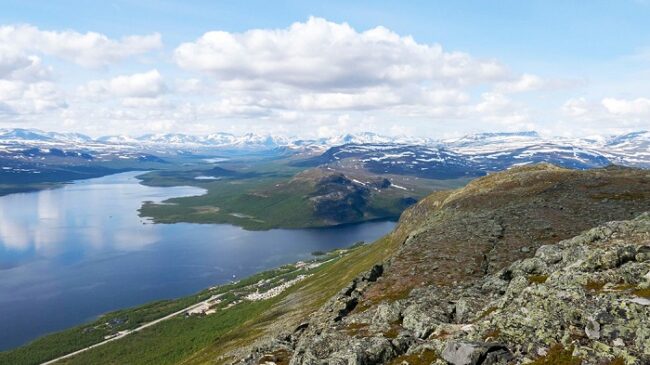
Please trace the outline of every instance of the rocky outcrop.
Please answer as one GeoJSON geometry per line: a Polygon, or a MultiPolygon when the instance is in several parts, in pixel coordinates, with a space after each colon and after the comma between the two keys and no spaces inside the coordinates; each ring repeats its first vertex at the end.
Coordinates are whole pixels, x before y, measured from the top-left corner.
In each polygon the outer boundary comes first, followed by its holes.
{"type": "Polygon", "coordinates": [[[368,187],[355,183],[342,174],[331,174],[320,179],[316,184],[315,191],[309,199],[312,203],[315,216],[335,222],[342,222],[355,221],[363,217],[365,207],[367,203],[370,192],[368,187]]]}
{"type": "Polygon", "coordinates": [[[257,365],[267,354],[285,353],[284,364],[527,364],[642,365],[650,363],[650,217],[647,213],[630,220],[613,221],[585,231],[586,223],[607,221],[609,217],[626,217],[650,209],[649,174],[643,171],[614,169],[591,172],[573,172],[549,166],[527,168],[484,178],[457,192],[434,194],[405,212],[393,237],[402,244],[388,261],[359,276],[311,316],[297,331],[261,345],[243,362],[257,365]]]}
{"type": "Polygon", "coordinates": [[[505,364],[512,359],[513,356],[505,345],[494,343],[476,342],[448,341],[442,353],[442,358],[452,365],[482,365],[505,364]]]}
{"type": "MultiPolygon", "coordinates": [[[[470,286],[449,288],[429,286],[413,290],[406,298],[388,301],[360,311],[352,309],[365,304],[359,301],[364,290],[375,281],[381,280],[382,266],[377,266],[351,283],[317,313],[293,343],[284,342],[281,346],[290,356],[290,364],[382,364],[404,358],[407,363],[414,363],[424,348],[436,355],[430,363],[462,365],[521,364],[544,360],[546,356],[564,356],[584,364],[650,364],[650,215],[645,214],[633,220],[608,223],[571,239],[540,247],[531,258],[518,261],[470,286]]],[[[260,356],[278,350],[277,345],[257,352],[260,356]]],[[[256,363],[257,358],[251,357],[248,363],[256,363]]]]}

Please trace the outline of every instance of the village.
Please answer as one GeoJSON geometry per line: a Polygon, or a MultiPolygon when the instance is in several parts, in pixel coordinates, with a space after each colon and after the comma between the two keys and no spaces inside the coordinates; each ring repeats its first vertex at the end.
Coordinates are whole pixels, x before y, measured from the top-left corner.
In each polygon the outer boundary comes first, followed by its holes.
{"type": "MultiPolygon", "coordinates": [[[[230,293],[229,298],[225,298],[226,293],[217,294],[185,311],[185,316],[207,316],[232,307],[245,301],[259,301],[273,298],[281,294],[289,288],[306,279],[312,275],[307,273],[336,258],[330,258],[326,260],[301,261],[285,266],[292,269],[279,275],[263,279],[230,293]]],[[[345,250],[338,250],[339,255],[345,253],[345,250]]],[[[216,289],[219,287],[212,287],[211,289],[216,289]]]]}

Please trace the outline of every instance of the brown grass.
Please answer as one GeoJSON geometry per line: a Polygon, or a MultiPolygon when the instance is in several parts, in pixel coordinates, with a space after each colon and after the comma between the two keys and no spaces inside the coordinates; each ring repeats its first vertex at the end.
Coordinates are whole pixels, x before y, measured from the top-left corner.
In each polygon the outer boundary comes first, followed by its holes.
{"type": "Polygon", "coordinates": [[[396,339],[402,329],[402,327],[397,323],[391,325],[390,329],[383,333],[384,337],[391,339],[396,339]]]}
{"type": "Polygon", "coordinates": [[[368,325],[369,324],[363,323],[349,323],[345,328],[346,333],[351,336],[358,337],[366,337],[370,335],[370,334],[367,329],[368,325]]]}
{"type": "Polygon", "coordinates": [[[478,322],[487,317],[494,312],[498,310],[498,308],[493,306],[488,308],[484,311],[476,318],[474,322],[478,322]]]}
{"type": "Polygon", "coordinates": [[[264,364],[267,362],[272,362],[278,365],[288,365],[291,359],[291,355],[288,351],[284,350],[279,350],[272,353],[263,355],[258,362],[258,364],[264,364]]]}
{"type": "Polygon", "coordinates": [[[611,288],[614,291],[626,291],[632,289],[634,289],[636,286],[632,284],[624,283],[620,283],[622,284],[618,284],[611,288]]]}
{"type": "Polygon", "coordinates": [[[528,280],[529,284],[542,284],[546,282],[548,278],[548,275],[530,275],[529,277],[528,275],[528,280]]]}
{"type": "Polygon", "coordinates": [[[643,289],[637,289],[632,292],[633,295],[644,298],[649,299],[650,299],[650,288],[647,288],[643,289]]]}
{"type": "Polygon", "coordinates": [[[619,357],[617,357],[613,359],[606,365],[626,365],[626,364],[625,360],[619,357]]]}
{"type": "Polygon", "coordinates": [[[551,347],[546,355],[535,360],[530,365],[582,365],[582,359],[578,357],[575,357],[572,355],[573,351],[573,346],[566,348],[560,344],[556,344],[551,347]]]}
{"type": "Polygon", "coordinates": [[[607,283],[603,282],[594,280],[589,280],[584,286],[584,288],[588,290],[593,292],[600,293],[605,285],[607,283]]]}
{"type": "Polygon", "coordinates": [[[417,354],[406,355],[402,355],[392,360],[389,364],[392,365],[400,365],[405,363],[411,365],[428,365],[437,360],[438,356],[434,350],[426,349],[421,352],[417,354]]]}
{"type": "Polygon", "coordinates": [[[492,341],[496,339],[500,336],[501,332],[498,328],[493,329],[489,330],[483,335],[483,339],[487,341],[492,341]]]}
{"type": "Polygon", "coordinates": [[[634,201],[646,199],[648,198],[648,194],[641,192],[623,192],[621,193],[605,193],[593,194],[590,196],[592,199],[599,200],[605,199],[619,201],[634,201]]]}
{"type": "Polygon", "coordinates": [[[387,290],[380,292],[371,290],[364,300],[359,303],[355,309],[355,313],[360,313],[384,301],[391,302],[407,298],[411,291],[410,287],[394,288],[394,287],[387,290]]]}

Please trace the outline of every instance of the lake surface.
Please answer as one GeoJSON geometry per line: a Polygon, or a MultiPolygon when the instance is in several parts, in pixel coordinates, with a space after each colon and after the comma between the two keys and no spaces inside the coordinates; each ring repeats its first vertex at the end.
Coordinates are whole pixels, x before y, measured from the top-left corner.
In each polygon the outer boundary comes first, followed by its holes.
{"type": "Polygon", "coordinates": [[[349,246],[358,241],[373,241],[391,230],[395,222],[373,222],[323,229],[248,231],[229,225],[171,224],[153,224],[139,217],[137,212],[143,201],[160,201],[173,197],[203,194],[203,190],[191,187],[173,187],[159,188],[140,185],[135,176],[141,173],[130,172],[77,182],[57,189],[0,197],[0,351],[18,346],[47,333],[64,329],[93,319],[105,312],[161,299],[189,295],[207,287],[244,277],[260,271],[311,257],[311,252],[349,246]]]}

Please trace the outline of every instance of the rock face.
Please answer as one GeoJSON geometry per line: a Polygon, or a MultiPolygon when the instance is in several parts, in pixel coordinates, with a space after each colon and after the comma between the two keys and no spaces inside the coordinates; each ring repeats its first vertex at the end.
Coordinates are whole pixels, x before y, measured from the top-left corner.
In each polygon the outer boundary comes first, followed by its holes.
{"type": "Polygon", "coordinates": [[[405,237],[402,246],[389,261],[377,265],[353,281],[294,331],[257,346],[242,363],[258,364],[270,354],[284,353],[283,359],[274,363],[307,364],[451,364],[457,365],[526,364],[650,365],[650,214],[638,212],[650,209],[650,175],[642,171],[629,173],[616,170],[576,176],[550,165],[509,174],[488,177],[459,191],[435,195],[406,212],[395,235],[405,237]],[[588,230],[581,229],[585,224],[613,216],[627,216],[635,213],[637,218],[608,222],[588,230]],[[469,208],[470,202],[484,208],[479,210],[469,208]]]}
{"type": "Polygon", "coordinates": [[[366,205],[370,192],[368,188],[355,183],[342,174],[332,174],[321,179],[316,186],[316,190],[310,198],[313,205],[315,214],[319,217],[336,222],[344,222],[357,220],[363,216],[363,209],[366,205]]]}
{"type": "Polygon", "coordinates": [[[452,365],[476,365],[483,364],[485,365],[492,364],[506,363],[513,358],[507,347],[501,344],[486,343],[480,342],[464,342],[448,341],[442,353],[442,358],[452,365]]]}

